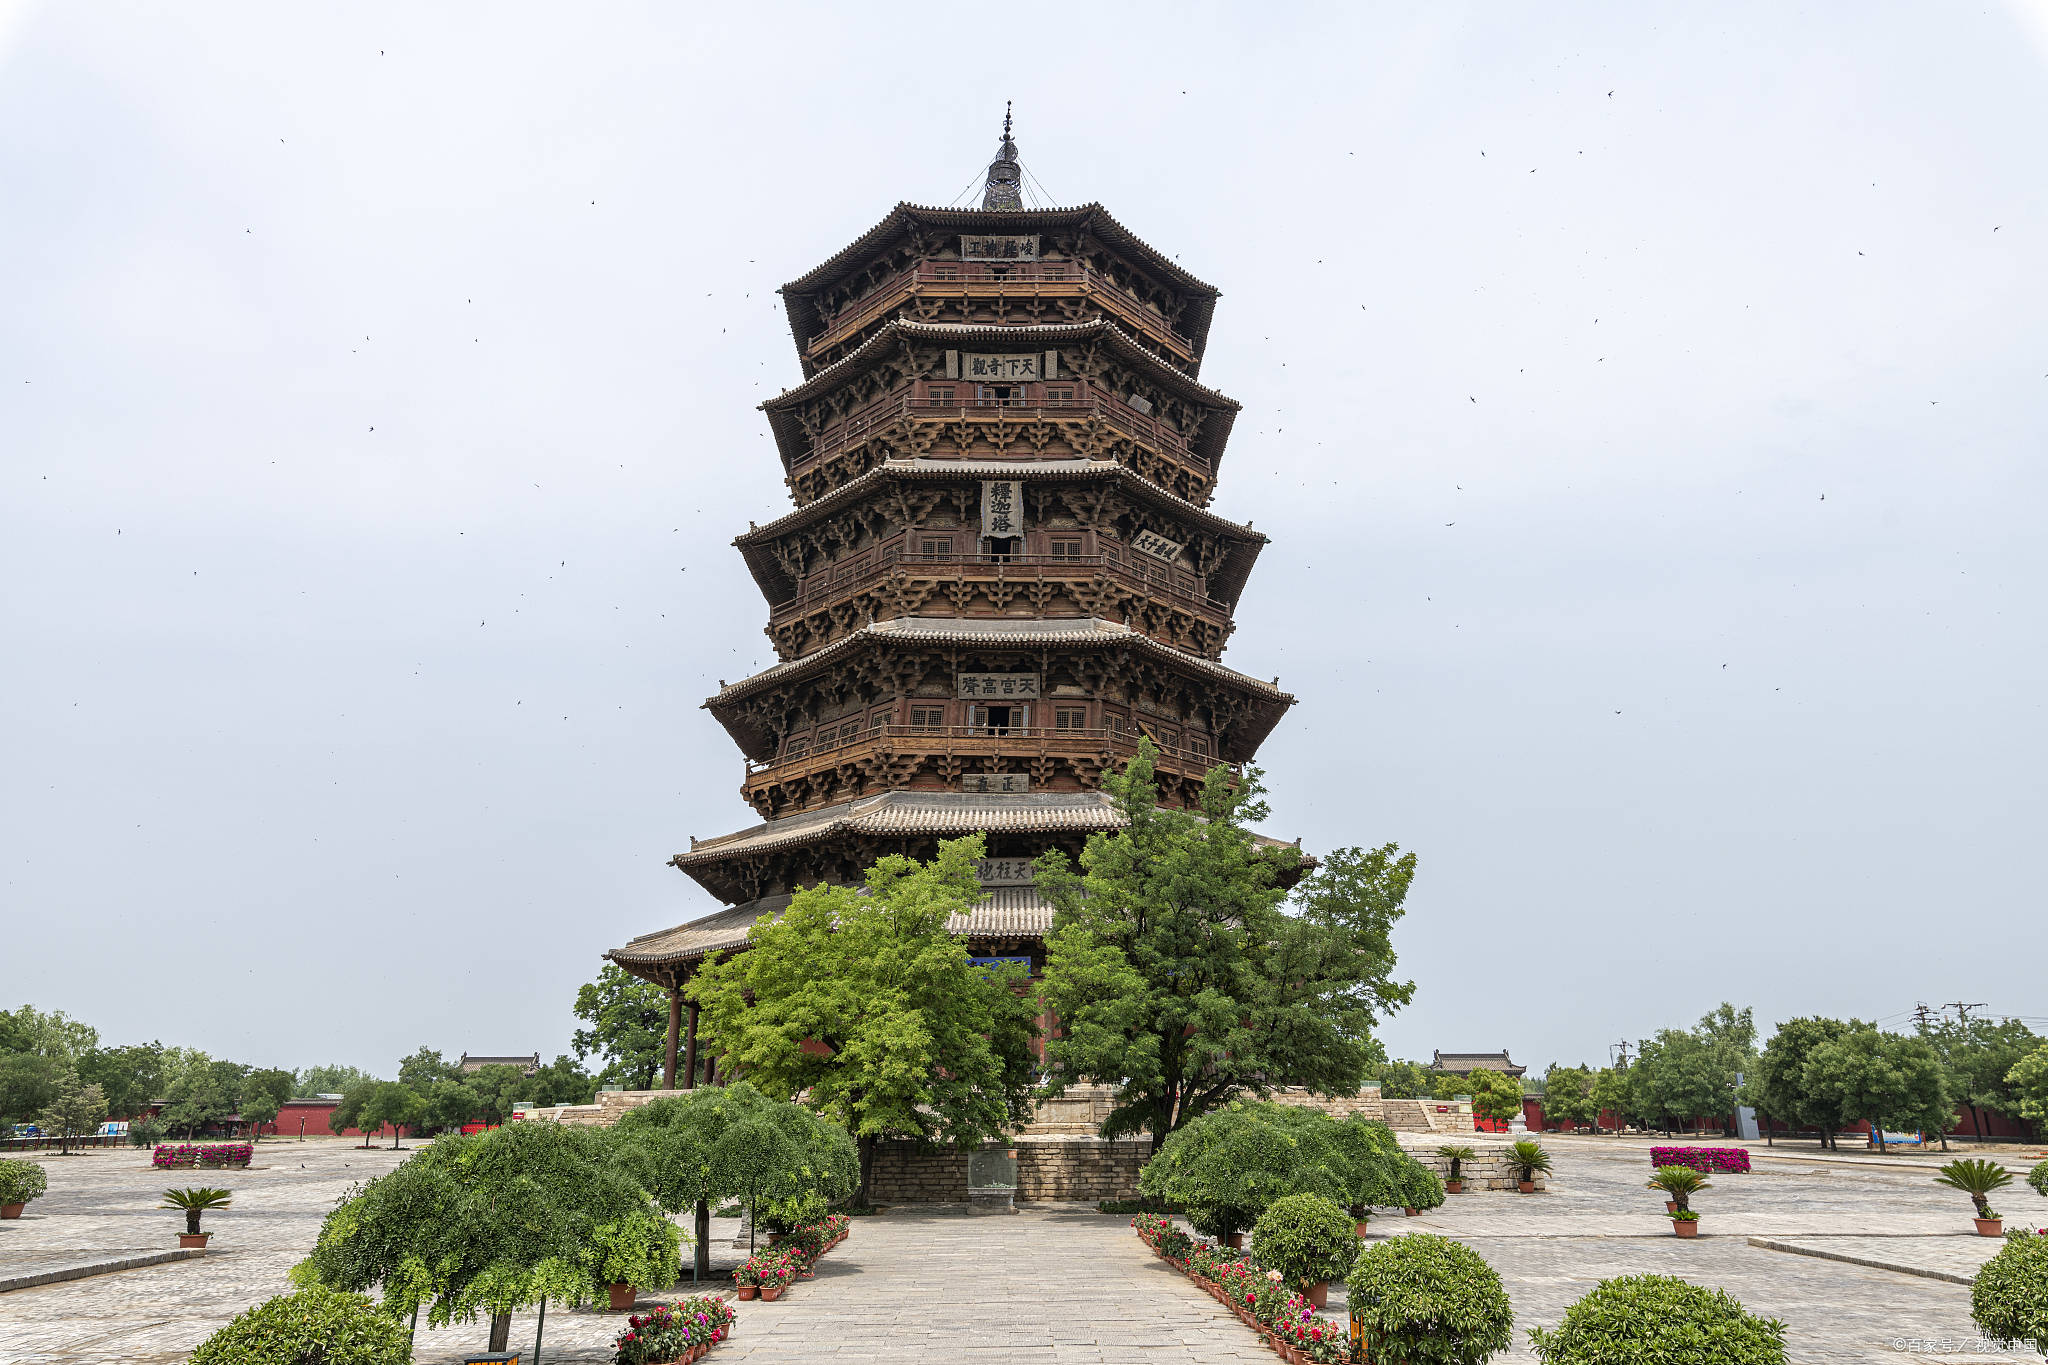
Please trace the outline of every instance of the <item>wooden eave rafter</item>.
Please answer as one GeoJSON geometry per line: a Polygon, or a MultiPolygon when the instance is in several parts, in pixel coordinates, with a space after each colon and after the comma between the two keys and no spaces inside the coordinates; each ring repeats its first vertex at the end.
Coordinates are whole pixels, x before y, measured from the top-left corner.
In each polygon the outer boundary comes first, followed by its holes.
{"type": "Polygon", "coordinates": [[[1104,319],[1081,323],[1020,326],[909,322],[897,318],[854,351],[801,384],[762,402],[786,472],[808,453],[804,434],[795,414],[802,404],[872,369],[893,356],[907,357],[910,342],[936,343],[954,350],[984,342],[1035,348],[1102,339],[1116,355],[1186,401],[1209,409],[1211,414],[1191,448],[1209,462],[1212,479],[1220,466],[1223,451],[1241,404],[1168,364],[1115,324],[1104,319]]]}
{"type": "Polygon", "coordinates": [[[793,338],[808,371],[808,345],[826,326],[816,306],[816,294],[860,268],[914,224],[937,232],[1006,234],[1085,229],[1148,273],[1182,292],[1188,302],[1182,318],[1187,339],[1199,365],[1220,291],[1194,276],[1120,224],[1100,203],[1039,210],[951,209],[917,205],[900,202],[877,225],[813,270],[780,287],[793,338]]]}
{"type": "Polygon", "coordinates": [[[945,460],[930,459],[887,463],[859,476],[810,503],[733,539],[770,606],[777,606],[793,598],[798,588],[769,550],[777,538],[820,522],[846,507],[857,505],[885,482],[949,482],[997,478],[1076,483],[1108,478],[1133,500],[1226,539],[1232,547],[1222,564],[1207,577],[1210,596],[1233,608],[1268,537],[1190,503],[1113,461],[1073,461],[945,460]]]}

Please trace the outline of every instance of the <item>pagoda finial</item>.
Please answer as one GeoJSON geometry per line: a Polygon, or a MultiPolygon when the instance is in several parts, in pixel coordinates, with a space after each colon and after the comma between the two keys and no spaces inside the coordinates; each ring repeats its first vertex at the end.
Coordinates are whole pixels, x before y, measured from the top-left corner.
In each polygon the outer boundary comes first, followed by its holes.
{"type": "Polygon", "coordinates": [[[1017,148],[1012,138],[1012,104],[1007,100],[1002,136],[997,156],[988,168],[983,204],[984,210],[1021,210],[1021,172],[1017,157],[1017,148]]]}

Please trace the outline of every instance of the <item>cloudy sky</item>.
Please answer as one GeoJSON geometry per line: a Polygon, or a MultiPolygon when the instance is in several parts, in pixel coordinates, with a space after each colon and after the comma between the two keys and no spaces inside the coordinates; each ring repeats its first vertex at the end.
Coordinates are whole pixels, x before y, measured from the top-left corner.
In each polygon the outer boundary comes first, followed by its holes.
{"type": "Polygon", "coordinates": [[[1059,203],[1095,201],[1224,292],[1202,378],[1245,402],[1215,508],[1272,534],[1227,659],[1302,698],[1264,750],[1277,833],[1316,848],[1396,840],[1422,860],[1398,946],[1417,999],[1385,1032],[1396,1054],[1506,1046],[1524,1063],[1606,1061],[1609,1046],[1733,1000],[1768,1020],[1809,1012],[1896,1017],[1921,999],[2042,1017],[2044,431],[2048,431],[2048,6],[1721,5],[1696,20],[1648,7],[1106,5],[1079,12],[775,6],[143,6],[0,3],[0,913],[0,1002],[70,1010],[120,1042],[157,1037],[259,1064],[391,1066],[422,1041],[451,1053],[565,1050],[573,992],[617,942],[716,908],[665,857],[746,823],[739,755],[698,702],[767,660],[764,605],[729,539],[788,506],[758,402],[799,375],[775,291],[906,200],[946,204],[979,179],[1008,97],[1027,167],[1059,203]]]}

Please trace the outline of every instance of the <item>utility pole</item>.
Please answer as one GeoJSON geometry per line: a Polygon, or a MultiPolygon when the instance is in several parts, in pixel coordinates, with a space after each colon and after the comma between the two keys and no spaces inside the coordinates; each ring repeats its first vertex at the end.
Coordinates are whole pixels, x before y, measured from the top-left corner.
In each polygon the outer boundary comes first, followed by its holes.
{"type": "Polygon", "coordinates": [[[1968,1012],[1972,1009],[1982,1009],[1987,1007],[1985,1002],[1968,1002],[1947,1002],[1943,1009],[1953,1008],[1957,1011],[1959,1022],[1966,1025],[1968,1021],[1968,1012]]]}
{"type": "Polygon", "coordinates": [[[1917,1030],[1924,1035],[1930,1030],[1933,1011],[1923,1002],[1917,1002],[1912,1012],[1917,1030]]]}
{"type": "Polygon", "coordinates": [[[1611,1055],[1616,1055],[1617,1059],[1615,1063],[1618,1069],[1626,1070],[1629,1063],[1628,1055],[1629,1043],[1624,1039],[1618,1042],[1611,1051],[1611,1055]]]}

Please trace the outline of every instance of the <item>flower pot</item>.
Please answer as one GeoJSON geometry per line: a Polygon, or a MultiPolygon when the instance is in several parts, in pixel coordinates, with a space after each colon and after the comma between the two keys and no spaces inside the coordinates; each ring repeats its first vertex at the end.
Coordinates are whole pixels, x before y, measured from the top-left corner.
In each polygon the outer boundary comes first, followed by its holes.
{"type": "Polygon", "coordinates": [[[783,1291],[781,1287],[773,1287],[764,1285],[759,1287],[759,1296],[762,1301],[772,1302],[778,1300],[783,1291]]]}
{"type": "Polygon", "coordinates": [[[736,1291],[739,1301],[752,1301],[757,1297],[759,1290],[758,1285],[738,1285],[736,1291]]]}
{"type": "Polygon", "coordinates": [[[1675,1200],[1666,1200],[1665,1204],[1667,1215],[1674,1214],[1677,1210],[1677,1205],[1675,1200]]]}
{"type": "Polygon", "coordinates": [[[608,1286],[609,1306],[612,1311],[625,1311],[633,1308],[637,1295],[637,1289],[630,1284],[614,1283],[608,1286]]]}
{"type": "Polygon", "coordinates": [[[179,1233],[179,1244],[182,1249],[205,1249],[212,1233],[179,1233]]]}
{"type": "Polygon", "coordinates": [[[1355,1227],[1356,1235],[1362,1239],[1368,1235],[1368,1220],[1361,1219],[1356,1222],[1355,1227]]]}
{"type": "Polygon", "coordinates": [[[1462,1179],[1446,1180],[1445,1187],[1447,1194],[1459,1194],[1463,1192],[1463,1183],[1462,1179]]]}
{"type": "Polygon", "coordinates": [[[16,1219],[20,1218],[26,1203],[12,1203],[10,1204],[0,1204],[0,1219],[16,1219]]]}
{"type": "Polygon", "coordinates": [[[1243,1250],[1245,1233],[1239,1232],[1233,1232],[1226,1238],[1226,1245],[1233,1250],[1243,1250]]]}
{"type": "Polygon", "coordinates": [[[1415,1207],[1404,1207],[1403,1211],[1404,1215],[1410,1217],[1419,1216],[1420,1209],[1415,1207]]]}
{"type": "Polygon", "coordinates": [[[1689,1238],[1696,1237],[1698,1232],[1698,1220],[1683,1220],[1673,1219],[1674,1233],[1681,1238],[1689,1238]]]}
{"type": "Polygon", "coordinates": [[[1520,1193],[1529,1194],[1535,1192],[1535,1185],[1533,1180],[1519,1180],[1517,1187],[1520,1193]]]}
{"type": "Polygon", "coordinates": [[[1310,1285],[1306,1292],[1305,1296],[1311,1306],[1319,1310],[1327,1308],[1328,1288],[1328,1281],[1319,1281],[1310,1285]]]}
{"type": "Polygon", "coordinates": [[[1974,1222],[1979,1235],[1989,1237],[1997,1237],[2002,1236],[2002,1218],[1974,1218],[1974,1222]]]}

